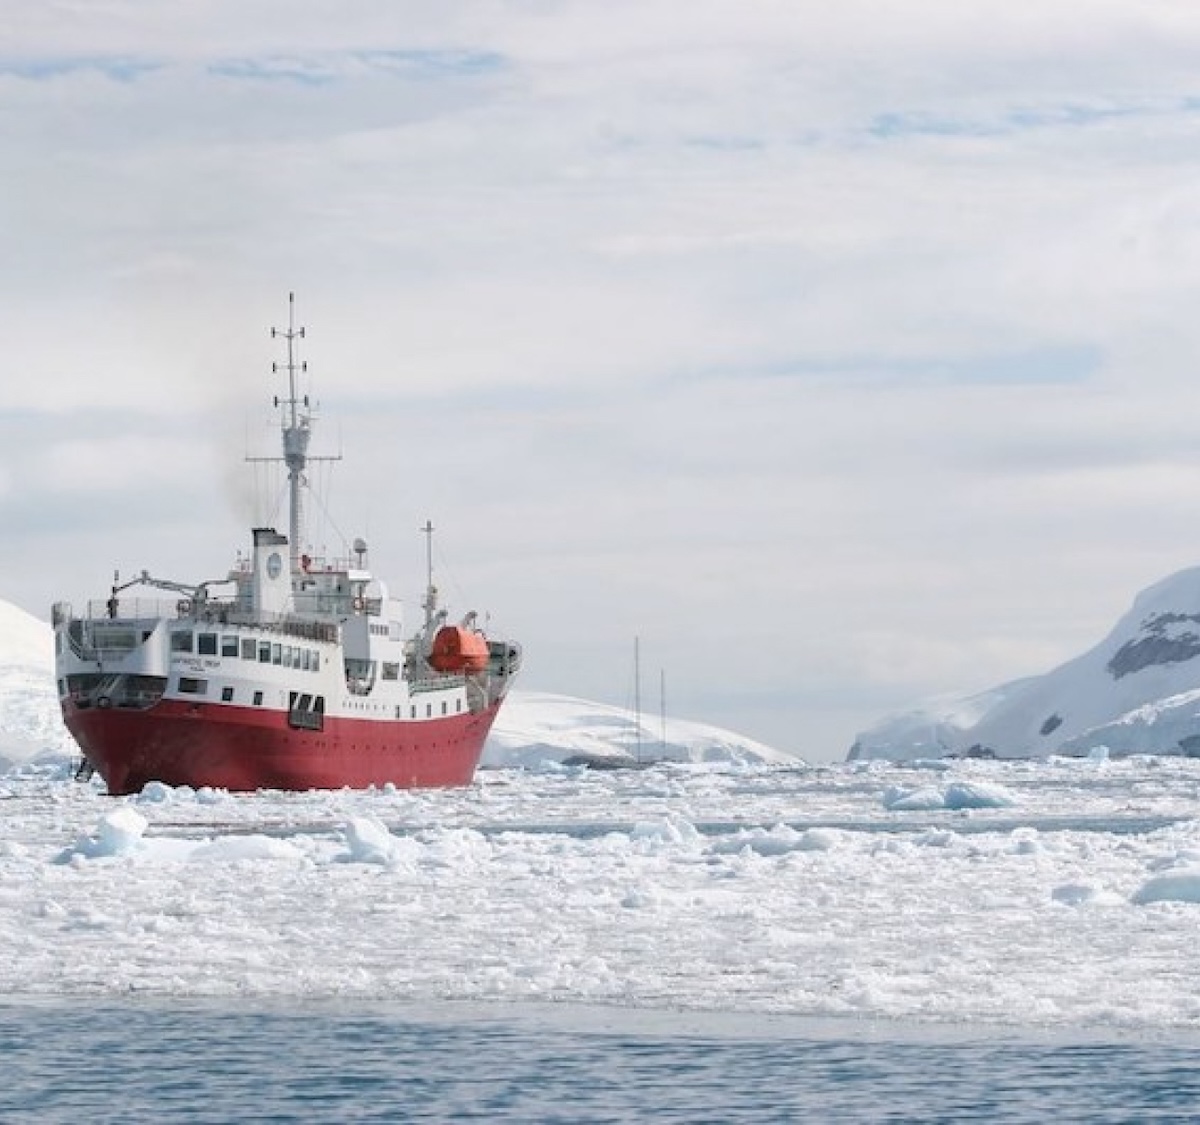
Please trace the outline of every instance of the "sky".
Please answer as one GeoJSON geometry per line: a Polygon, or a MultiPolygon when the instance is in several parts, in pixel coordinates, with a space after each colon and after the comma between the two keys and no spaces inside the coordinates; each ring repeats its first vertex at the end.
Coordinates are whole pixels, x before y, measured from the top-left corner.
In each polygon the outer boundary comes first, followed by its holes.
{"type": "Polygon", "coordinates": [[[4,0],[0,36],[0,596],[45,618],[53,601],[103,598],[114,570],[193,580],[222,575],[258,520],[287,525],[275,482],[242,458],[276,451],[269,400],[285,388],[271,368],[293,290],[319,419],[313,452],[345,457],[314,470],[321,549],[367,538],[372,565],[419,615],[426,518],[435,522],[438,584],[454,608],[478,608],[526,649],[522,687],[628,705],[637,637],[643,706],[708,721],[814,760],[843,757],[858,731],[915,701],[1043,671],[1096,643],[1144,586],[1196,562],[1200,327],[1200,9],[1182,0],[811,2],[309,2],[286,11],[267,3],[4,0]]]}

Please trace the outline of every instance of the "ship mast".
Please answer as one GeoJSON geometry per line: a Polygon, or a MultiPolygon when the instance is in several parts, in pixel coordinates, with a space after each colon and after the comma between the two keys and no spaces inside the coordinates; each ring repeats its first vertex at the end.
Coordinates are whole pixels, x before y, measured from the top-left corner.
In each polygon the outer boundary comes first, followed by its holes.
{"type": "MultiPolygon", "coordinates": [[[[297,372],[304,374],[307,370],[307,362],[297,362],[296,341],[305,337],[305,327],[295,327],[294,306],[294,293],[289,292],[289,314],[287,330],[271,328],[272,338],[282,337],[287,343],[287,360],[284,368],[288,374],[288,398],[281,400],[276,396],[274,404],[282,409],[282,433],[283,459],[288,471],[289,505],[289,547],[292,573],[298,570],[302,548],[304,472],[307,464],[307,450],[311,435],[311,417],[308,396],[298,399],[296,381],[297,372]]],[[[280,364],[272,363],[272,372],[279,373],[280,364]]]]}
{"type": "Polygon", "coordinates": [[[308,396],[298,394],[296,377],[307,372],[307,363],[298,361],[296,341],[305,338],[305,328],[295,326],[294,293],[289,293],[289,316],[287,329],[271,328],[271,338],[281,338],[287,341],[287,359],[284,364],[272,363],[272,372],[286,371],[288,375],[288,394],[286,398],[275,397],[272,404],[281,410],[281,421],[283,457],[247,457],[246,462],[284,463],[288,471],[289,501],[289,546],[291,574],[299,573],[305,538],[303,489],[308,485],[305,469],[313,461],[340,461],[342,455],[308,457],[313,417],[308,396]]]}
{"type": "Polygon", "coordinates": [[[434,527],[431,520],[427,519],[425,524],[420,530],[427,538],[427,583],[426,596],[422,604],[425,614],[425,628],[429,629],[437,611],[438,605],[438,592],[433,580],[433,537],[434,527]]]}

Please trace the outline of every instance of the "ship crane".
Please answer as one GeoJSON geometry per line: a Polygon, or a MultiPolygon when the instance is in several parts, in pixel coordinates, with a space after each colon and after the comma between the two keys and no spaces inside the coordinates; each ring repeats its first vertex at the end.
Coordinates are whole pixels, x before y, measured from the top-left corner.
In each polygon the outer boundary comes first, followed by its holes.
{"type": "Polygon", "coordinates": [[[125,590],[138,586],[147,586],[183,595],[198,607],[204,605],[208,595],[208,586],[225,584],[230,579],[208,580],[195,585],[155,578],[146,570],[142,570],[138,576],[122,584],[114,583],[108,603],[109,616],[115,618],[117,615],[119,594],[125,590]]]}

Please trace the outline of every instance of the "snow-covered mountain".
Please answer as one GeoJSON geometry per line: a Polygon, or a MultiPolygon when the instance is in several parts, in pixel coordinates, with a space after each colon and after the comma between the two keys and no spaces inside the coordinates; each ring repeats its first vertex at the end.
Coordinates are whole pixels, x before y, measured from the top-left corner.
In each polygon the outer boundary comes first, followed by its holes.
{"type": "MultiPolygon", "coordinates": [[[[600,764],[621,764],[636,760],[639,741],[634,714],[624,709],[560,695],[514,690],[502,710],[487,743],[482,762],[484,766],[533,766],[552,761],[580,760],[600,764]]],[[[50,625],[0,599],[0,771],[43,754],[75,756],[78,752],[62,723],[53,678],[53,640],[50,625]]],[[[665,729],[657,718],[641,725],[640,743],[643,760],[776,762],[796,764],[798,758],[714,726],[668,718],[665,729]]]]}
{"type": "Polygon", "coordinates": [[[53,677],[53,639],[50,626],[8,602],[0,601],[0,773],[16,762],[24,761],[47,751],[67,751],[70,739],[61,721],[53,677]]]}
{"type": "Polygon", "coordinates": [[[873,758],[907,759],[972,753],[1011,757],[1045,756],[1052,753],[1082,755],[1102,746],[1114,753],[1200,753],[1200,567],[1182,571],[1141,592],[1132,608],[1098,646],[1046,674],[1018,680],[973,696],[944,698],[887,719],[859,735],[849,754],[850,760],[873,758]]]}
{"type": "Polygon", "coordinates": [[[556,694],[514,691],[498,716],[485,748],[483,766],[533,766],[548,760],[579,760],[602,765],[635,762],[665,759],[676,761],[731,761],[798,764],[796,757],[720,728],[668,717],[664,730],[659,719],[641,723],[639,740],[636,716],[627,709],[556,694]]]}

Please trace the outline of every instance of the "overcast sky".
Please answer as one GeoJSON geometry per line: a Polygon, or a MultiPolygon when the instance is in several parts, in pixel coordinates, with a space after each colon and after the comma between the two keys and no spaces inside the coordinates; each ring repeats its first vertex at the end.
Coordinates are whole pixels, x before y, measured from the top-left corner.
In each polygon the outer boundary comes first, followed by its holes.
{"type": "Polygon", "coordinates": [[[44,617],[52,600],[103,597],[114,568],[194,580],[223,574],[256,519],[287,520],[254,492],[278,494],[244,454],[274,452],[272,340],[294,289],[321,420],[313,451],[346,454],[317,506],[319,548],[365,535],[373,565],[418,614],[426,517],[435,521],[440,585],[457,609],[479,607],[527,648],[525,687],[631,703],[634,636],[640,636],[643,706],[656,712],[661,669],[672,714],[722,724],[812,759],[842,757],[858,730],[909,702],[1042,671],[1097,641],[1143,586],[1196,561],[1200,545],[1200,7],[1191,0],[839,0],[656,0],[258,3],[253,0],[0,0],[0,596],[44,617]]]}

